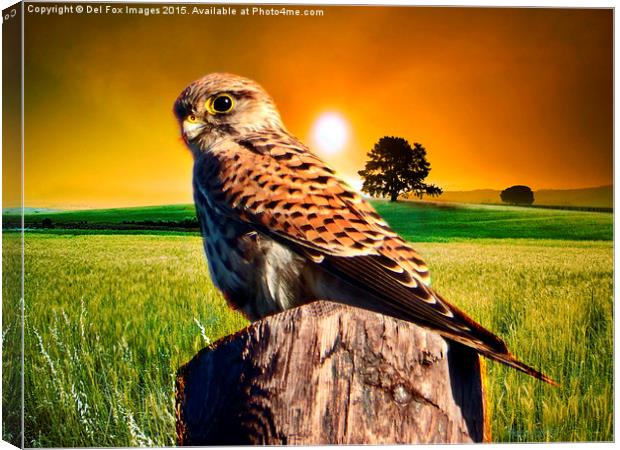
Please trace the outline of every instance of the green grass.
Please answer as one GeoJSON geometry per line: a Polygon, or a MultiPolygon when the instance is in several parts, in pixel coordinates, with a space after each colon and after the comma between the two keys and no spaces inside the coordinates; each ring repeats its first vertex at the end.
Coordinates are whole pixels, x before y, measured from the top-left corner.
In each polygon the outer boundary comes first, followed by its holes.
{"type": "MultiPolygon", "coordinates": [[[[245,321],[227,307],[210,282],[198,236],[98,235],[64,235],[28,233],[26,238],[25,419],[26,447],[170,445],[175,444],[174,379],[176,370],[209,342],[245,326],[245,321]]],[[[556,389],[495,363],[489,363],[489,397],[494,441],[590,441],[613,440],[613,325],[612,321],[613,251],[611,242],[564,241],[556,240],[481,239],[474,242],[429,242],[416,245],[433,269],[435,288],[491,329],[500,333],[517,355],[555,378],[563,385],[556,389]]],[[[405,206],[397,206],[388,220],[402,219],[396,228],[406,231],[405,206]]],[[[3,277],[19,277],[17,265],[4,265],[3,277]]],[[[18,246],[4,246],[11,259],[18,246]]],[[[5,242],[20,238],[17,234],[4,234],[5,242]]]]}
{"type": "MultiPolygon", "coordinates": [[[[181,221],[185,219],[192,219],[196,218],[194,205],[189,204],[185,205],[170,205],[124,208],[100,209],[53,212],[39,212],[26,214],[26,222],[31,221],[41,221],[46,218],[51,218],[55,224],[60,224],[86,222],[98,224],[117,224],[126,221],[140,221],[151,220],[174,221],[181,221]]],[[[14,219],[19,216],[13,213],[11,214],[3,214],[3,218],[14,219]]]]}
{"type": "Polygon", "coordinates": [[[2,399],[2,439],[16,446],[21,447],[21,396],[21,339],[22,321],[20,300],[21,294],[21,235],[17,233],[5,234],[2,238],[3,253],[2,264],[2,399]]]}
{"type": "Polygon", "coordinates": [[[26,242],[25,415],[26,447],[174,445],[173,387],[176,370],[209,342],[245,326],[245,321],[227,307],[209,281],[199,238],[190,237],[128,236],[60,236],[39,234],[27,236],[26,242]]]}
{"type": "MultiPolygon", "coordinates": [[[[577,240],[611,240],[613,236],[613,214],[608,213],[491,205],[469,205],[463,204],[401,201],[397,203],[375,200],[371,201],[380,213],[405,239],[420,242],[439,242],[488,238],[511,238],[577,240]]],[[[41,222],[46,218],[51,219],[57,228],[54,232],[78,234],[94,233],[140,233],[139,228],[153,228],[153,224],[160,224],[161,232],[183,233],[183,231],[169,231],[174,224],[182,228],[190,227],[198,232],[198,224],[188,225],[187,221],[195,220],[194,205],[169,205],[165,206],[60,212],[48,212],[30,213],[25,216],[26,227],[41,222]],[[113,227],[136,228],[131,230],[100,230],[113,227]],[[100,228],[97,230],[83,230],[83,228],[100,228]],[[66,230],[69,226],[74,226],[73,230],[66,230]]],[[[12,214],[3,214],[4,223],[18,223],[19,216],[12,214]]]]}
{"type": "Polygon", "coordinates": [[[407,240],[421,242],[439,242],[488,238],[556,239],[561,240],[613,240],[613,214],[609,213],[590,212],[507,206],[483,205],[450,204],[423,202],[406,202],[390,203],[386,201],[373,201],[374,208],[407,240]]]}
{"type": "Polygon", "coordinates": [[[508,241],[477,243],[423,244],[417,245],[433,270],[433,285],[447,298],[470,313],[477,320],[501,336],[515,354],[533,366],[541,369],[561,384],[561,388],[553,388],[497,363],[489,363],[490,393],[490,412],[494,441],[611,441],[613,436],[613,248],[610,242],[508,241]]]}

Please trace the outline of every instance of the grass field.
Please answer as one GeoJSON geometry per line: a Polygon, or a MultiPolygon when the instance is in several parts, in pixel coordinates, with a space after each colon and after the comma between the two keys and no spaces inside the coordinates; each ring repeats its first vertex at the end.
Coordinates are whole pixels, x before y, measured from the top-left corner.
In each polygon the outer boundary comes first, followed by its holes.
{"type": "Polygon", "coordinates": [[[22,446],[20,433],[21,421],[21,333],[22,327],[20,302],[21,292],[21,237],[14,233],[4,233],[2,237],[3,256],[2,261],[2,422],[2,439],[18,447],[22,446]]]}
{"type": "MultiPolygon", "coordinates": [[[[391,203],[374,199],[373,205],[406,239],[418,242],[452,241],[456,239],[489,238],[516,238],[578,240],[611,240],[613,236],[613,215],[608,213],[546,209],[493,205],[475,205],[423,202],[407,202],[391,203]]],[[[169,205],[149,207],[59,212],[46,212],[27,214],[25,218],[26,225],[41,222],[48,217],[61,233],[64,226],[107,228],[111,229],[125,223],[133,223],[138,234],[141,223],[162,223],[162,232],[166,232],[167,224],[181,224],[195,219],[194,205],[169,205]]],[[[20,222],[15,214],[4,214],[3,219],[10,222],[20,222]]],[[[198,232],[198,223],[193,227],[198,232]]],[[[128,230],[121,230],[124,235],[128,230]]]]}
{"type": "MultiPolygon", "coordinates": [[[[26,233],[25,403],[26,447],[175,445],[173,398],[175,371],[207,343],[245,326],[245,320],[230,310],[210,283],[198,235],[102,235],[54,234],[26,233]]],[[[472,239],[475,217],[468,211],[432,208],[416,215],[439,227],[437,233],[416,246],[431,265],[434,287],[502,337],[517,355],[557,379],[563,386],[554,389],[498,364],[489,362],[489,397],[494,441],[613,441],[613,246],[610,233],[612,215],[566,211],[554,213],[556,231],[562,236],[576,236],[571,240],[557,238],[535,239],[514,239],[531,232],[511,210],[495,210],[496,217],[483,208],[480,228],[504,229],[503,239],[472,239]],[[454,217],[454,225],[440,227],[454,217]]],[[[410,239],[417,226],[412,223],[410,205],[378,205],[378,209],[397,230],[410,239]]],[[[5,258],[19,258],[18,234],[5,233],[5,258]]],[[[18,265],[4,264],[3,281],[19,279],[18,265]]],[[[11,296],[5,281],[3,299],[11,296]]]]}
{"type": "MultiPolygon", "coordinates": [[[[67,211],[30,213],[26,215],[26,222],[41,221],[46,218],[50,218],[57,224],[85,222],[104,224],[116,224],[125,221],[142,221],[149,220],[180,221],[189,218],[195,218],[195,212],[194,205],[171,205],[125,208],[100,209],[67,211]]],[[[16,219],[18,215],[12,213],[2,215],[9,219],[16,219]]]]}
{"type": "Polygon", "coordinates": [[[611,240],[613,236],[613,214],[590,212],[493,205],[475,205],[422,202],[406,202],[390,203],[386,201],[373,201],[374,208],[407,240],[419,242],[452,241],[456,239],[509,238],[571,240],[611,240]]]}

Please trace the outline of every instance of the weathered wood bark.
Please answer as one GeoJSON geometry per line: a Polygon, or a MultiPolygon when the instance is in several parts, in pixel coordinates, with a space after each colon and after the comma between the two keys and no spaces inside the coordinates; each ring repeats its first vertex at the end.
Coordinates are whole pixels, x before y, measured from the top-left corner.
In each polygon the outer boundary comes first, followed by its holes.
{"type": "Polygon", "coordinates": [[[317,302],[264,319],[202,351],[179,370],[177,381],[177,432],[179,445],[269,444],[369,444],[482,442],[489,439],[479,356],[461,345],[448,343],[438,335],[412,324],[360,309],[324,302],[317,302]]]}

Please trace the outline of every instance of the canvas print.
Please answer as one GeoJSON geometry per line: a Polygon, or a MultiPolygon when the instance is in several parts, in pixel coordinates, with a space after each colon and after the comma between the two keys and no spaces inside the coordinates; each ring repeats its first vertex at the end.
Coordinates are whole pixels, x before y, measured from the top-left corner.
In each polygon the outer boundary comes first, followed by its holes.
{"type": "Polygon", "coordinates": [[[142,3],[20,3],[3,9],[2,439],[19,447],[113,447],[211,445],[286,445],[613,441],[613,10],[609,8],[531,8],[142,3]]]}

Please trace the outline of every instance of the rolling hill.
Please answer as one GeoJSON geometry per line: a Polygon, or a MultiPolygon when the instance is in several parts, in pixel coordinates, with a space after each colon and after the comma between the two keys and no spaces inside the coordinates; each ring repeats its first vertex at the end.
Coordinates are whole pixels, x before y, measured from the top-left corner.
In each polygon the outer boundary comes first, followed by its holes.
{"type": "MultiPolygon", "coordinates": [[[[423,202],[403,201],[394,204],[384,200],[371,200],[372,204],[391,226],[407,240],[416,241],[446,241],[462,239],[492,238],[499,239],[511,238],[583,240],[613,240],[613,214],[606,212],[576,211],[499,205],[459,204],[444,202],[423,202]]],[[[167,233],[180,234],[191,233],[198,234],[200,230],[193,205],[165,205],[161,206],[26,214],[24,218],[26,230],[33,231],[85,234],[148,234],[167,233]]],[[[21,227],[21,216],[12,214],[3,214],[4,229],[15,229],[21,227]]]]}
{"type": "MultiPolygon", "coordinates": [[[[534,191],[535,205],[563,206],[584,207],[613,208],[613,185],[588,188],[560,190],[561,189],[547,189],[534,191]]],[[[500,195],[501,190],[485,189],[465,191],[447,191],[433,201],[446,202],[496,204],[501,204],[500,195]]]]}

